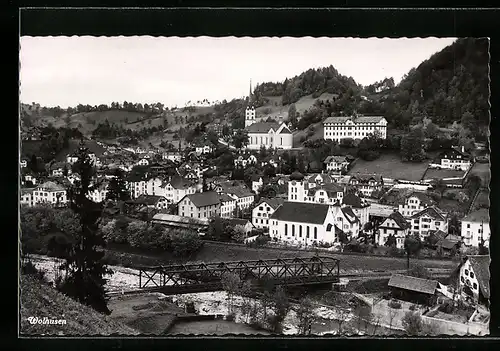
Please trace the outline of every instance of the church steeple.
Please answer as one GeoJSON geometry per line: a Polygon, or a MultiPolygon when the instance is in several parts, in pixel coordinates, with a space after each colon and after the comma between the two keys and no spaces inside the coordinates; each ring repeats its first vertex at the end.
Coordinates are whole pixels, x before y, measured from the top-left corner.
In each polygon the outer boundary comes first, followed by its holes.
{"type": "Polygon", "coordinates": [[[245,127],[247,127],[251,125],[256,122],[255,117],[256,119],[256,113],[255,108],[253,105],[252,83],[251,79],[250,78],[250,84],[248,102],[245,112],[245,127]]]}
{"type": "Polygon", "coordinates": [[[249,97],[249,105],[251,105],[253,101],[251,100],[253,100],[252,97],[252,80],[250,79],[249,97]]]}

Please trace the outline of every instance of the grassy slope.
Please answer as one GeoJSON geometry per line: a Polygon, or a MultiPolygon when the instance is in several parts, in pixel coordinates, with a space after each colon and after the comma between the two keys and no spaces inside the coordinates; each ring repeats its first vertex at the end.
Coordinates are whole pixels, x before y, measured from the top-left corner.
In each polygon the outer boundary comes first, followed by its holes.
{"type": "Polygon", "coordinates": [[[136,335],[139,333],[127,326],[95,311],[89,307],[82,305],[58,292],[50,286],[41,284],[39,281],[27,276],[22,276],[20,283],[20,333],[26,335],[40,334],[51,335],[109,335],[113,334],[128,335],[136,335]],[[49,325],[37,324],[31,325],[26,318],[31,316],[42,318],[65,319],[67,325],[49,325]]]}
{"type": "Polygon", "coordinates": [[[369,174],[374,173],[383,175],[383,177],[395,179],[420,180],[427,168],[429,162],[416,163],[406,162],[401,162],[401,157],[397,154],[382,154],[379,159],[372,161],[365,161],[359,158],[356,163],[349,173],[349,174],[360,173],[365,173],[369,174]]]}
{"type": "MultiPolygon", "coordinates": [[[[80,141],[78,140],[69,140],[69,147],[60,151],[56,156],[56,161],[65,161],[67,154],[68,154],[74,151],[78,148],[80,141]]],[[[88,147],[90,151],[95,153],[97,157],[101,156],[105,150],[104,148],[97,144],[97,142],[93,140],[88,140],[84,142],[87,147],[88,147]]]]}

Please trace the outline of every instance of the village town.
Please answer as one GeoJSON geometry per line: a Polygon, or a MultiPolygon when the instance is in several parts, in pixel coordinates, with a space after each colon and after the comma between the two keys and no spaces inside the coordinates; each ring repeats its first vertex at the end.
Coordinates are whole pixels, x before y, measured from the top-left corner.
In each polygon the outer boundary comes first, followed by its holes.
{"type": "MultiPolygon", "coordinates": [[[[96,133],[70,138],[71,150],[60,157],[44,161],[34,153],[22,153],[20,161],[20,204],[26,223],[35,223],[36,210],[54,211],[41,216],[56,216],[70,209],[75,188],[83,182],[80,167],[87,162],[93,170],[86,197],[102,209],[103,222],[96,228],[106,240],[109,263],[115,272],[108,284],[116,284],[117,274],[128,275],[127,282],[111,291],[124,301],[140,288],[139,267],[176,262],[169,259],[161,263],[162,252],[173,249],[179,264],[264,260],[291,257],[334,257],[338,262],[340,280],[328,288],[349,295],[346,316],[325,317],[325,311],[336,304],[317,300],[314,290],[305,294],[323,311],[321,316],[304,318],[304,303],[290,291],[289,299],[295,307],[296,325],[285,318],[285,334],[308,333],[302,322],[323,326],[312,330],[317,334],[340,332],[349,325],[351,333],[414,334],[487,335],[490,303],[489,270],[489,148],[487,142],[449,143],[435,148],[423,162],[414,163],[391,159],[390,145],[399,131],[381,114],[363,112],[357,108],[328,116],[304,129],[299,126],[308,117],[304,111],[298,117],[290,110],[273,113],[260,107],[258,95],[251,82],[241,118],[245,124],[237,127],[222,117],[197,125],[194,137],[174,137],[168,127],[157,132],[168,137],[162,145],[131,145],[116,138],[111,141],[96,133]],[[358,304],[368,306],[369,312],[360,317],[370,328],[362,328],[354,322],[358,304]],[[178,236],[190,239],[183,257],[174,241],[178,236]],[[210,257],[199,254],[211,247],[215,251],[210,257]],[[335,320],[335,328],[325,326],[325,319],[335,320]],[[164,244],[167,233],[172,244],[164,244]],[[371,161],[369,153],[378,153],[371,161]]],[[[243,312],[235,312],[237,304],[245,301],[244,292],[229,290],[223,280],[225,294],[204,291],[162,297],[179,306],[179,314],[233,315],[229,322],[248,324],[243,312]],[[228,303],[227,310],[215,307],[228,303]],[[188,312],[192,304],[197,313],[188,312]]],[[[51,271],[55,248],[64,246],[59,235],[47,251],[28,240],[23,248],[32,251],[34,266],[51,271]]],[[[22,143],[28,145],[46,140],[51,128],[26,127],[22,125],[22,143]]],[[[112,299],[115,318],[128,324],[124,308],[112,299]]],[[[144,304],[158,303],[158,297],[143,297],[144,304]]],[[[425,133],[431,129],[425,117],[422,125],[425,133]]],[[[31,111],[41,108],[33,104],[22,107],[31,111]]],[[[107,120],[96,129],[112,128],[107,120]]],[[[267,332],[263,322],[255,333],[267,332]]],[[[382,84],[373,93],[379,93],[388,88],[382,84]]]]}

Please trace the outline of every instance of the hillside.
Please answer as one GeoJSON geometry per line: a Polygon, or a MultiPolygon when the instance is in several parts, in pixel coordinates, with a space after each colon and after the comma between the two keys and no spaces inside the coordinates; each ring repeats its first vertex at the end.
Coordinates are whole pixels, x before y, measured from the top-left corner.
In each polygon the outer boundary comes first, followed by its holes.
{"type": "Polygon", "coordinates": [[[122,335],[136,335],[140,334],[133,329],[107,316],[100,314],[89,307],[82,305],[60,293],[48,285],[44,285],[39,281],[32,277],[23,274],[20,281],[20,334],[25,335],[109,335],[115,334],[122,335]],[[41,318],[45,317],[58,320],[61,319],[67,320],[65,325],[56,325],[30,324],[27,317],[37,317],[41,318]]]}

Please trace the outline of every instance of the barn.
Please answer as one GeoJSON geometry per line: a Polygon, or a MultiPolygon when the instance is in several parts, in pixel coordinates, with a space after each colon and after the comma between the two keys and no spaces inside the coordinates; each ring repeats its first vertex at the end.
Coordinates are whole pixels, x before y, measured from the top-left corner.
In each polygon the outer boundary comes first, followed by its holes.
{"type": "Polygon", "coordinates": [[[393,274],[389,281],[388,286],[391,290],[392,297],[402,300],[415,303],[429,305],[434,305],[437,299],[436,290],[438,286],[438,281],[426,279],[416,277],[398,274],[393,274]]]}

